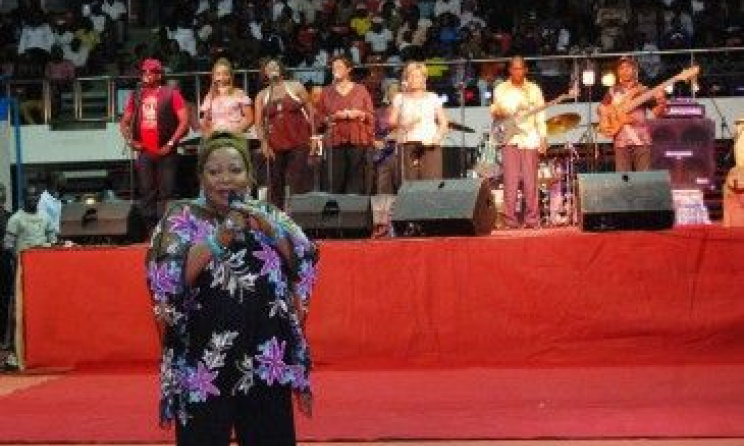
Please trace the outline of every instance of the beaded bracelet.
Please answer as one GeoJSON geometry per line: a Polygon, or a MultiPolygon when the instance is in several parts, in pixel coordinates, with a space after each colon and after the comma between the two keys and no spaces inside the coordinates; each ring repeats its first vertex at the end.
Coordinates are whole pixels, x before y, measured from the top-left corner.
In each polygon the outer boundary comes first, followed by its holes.
{"type": "Polygon", "coordinates": [[[225,253],[225,247],[221,246],[217,239],[215,234],[207,236],[206,241],[207,245],[212,254],[216,258],[220,258],[224,257],[225,253]]]}

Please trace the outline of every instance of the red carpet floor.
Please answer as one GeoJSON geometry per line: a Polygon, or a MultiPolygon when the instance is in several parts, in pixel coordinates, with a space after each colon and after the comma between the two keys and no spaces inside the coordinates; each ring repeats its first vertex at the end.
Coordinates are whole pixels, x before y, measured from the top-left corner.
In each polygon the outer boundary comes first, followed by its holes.
{"type": "MultiPolygon", "coordinates": [[[[705,366],[524,369],[479,369],[380,371],[327,371],[316,374],[316,413],[313,420],[299,420],[300,437],[306,440],[560,438],[663,437],[732,437],[744,435],[744,365],[709,365],[705,366]]],[[[155,394],[157,387],[156,376],[146,373],[74,373],[7,396],[0,399],[0,443],[110,443],[169,442],[172,434],[157,428],[155,394]]]]}

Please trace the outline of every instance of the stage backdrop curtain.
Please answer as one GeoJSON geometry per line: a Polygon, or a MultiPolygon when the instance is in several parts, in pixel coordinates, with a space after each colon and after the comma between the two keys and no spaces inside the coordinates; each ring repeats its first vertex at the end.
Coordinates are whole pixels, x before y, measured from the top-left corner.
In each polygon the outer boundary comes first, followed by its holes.
{"type": "MultiPolygon", "coordinates": [[[[316,366],[331,368],[436,366],[440,367],[602,364],[609,365],[709,362],[740,362],[744,360],[744,301],[741,290],[744,267],[744,231],[712,227],[650,232],[581,233],[572,231],[522,233],[495,237],[322,242],[319,278],[307,323],[316,366]]],[[[158,354],[157,338],[144,279],[144,246],[122,248],[34,250],[23,255],[24,272],[26,359],[28,367],[75,366],[156,361],[158,354]]]]}

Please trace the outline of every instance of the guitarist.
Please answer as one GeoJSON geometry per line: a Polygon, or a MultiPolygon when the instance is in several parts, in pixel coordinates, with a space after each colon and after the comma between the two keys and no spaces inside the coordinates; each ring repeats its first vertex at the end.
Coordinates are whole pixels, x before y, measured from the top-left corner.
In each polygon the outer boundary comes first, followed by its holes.
{"type": "MultiPolygon", "coordinates": [[[[610,88],[598,108],[600,121],[610,119],[621,119],[625,122],[613,138],[615,165],[615,171],[645,171],[651,169],[651,139],[647,116],[648,104],[643,104],[630,111],[624,116],[610,116],[617,111],[615,107],[627,100],[631,100],[637,95],[646,91],[646,87],[638,82],[638,63],[629,56],[621,56],[616,65],[617,84],[610,88]]],[[[665,113],[667,104],[664,89],[659,89],[655,95],[655,104],[650,108],[654,117],[660,117],[665,113]]]]}
{"type": "Polygon", "coordinates": [[[505,126],[504,146],[502,151],[504,186],[504,217],[507,228],[518,228],[519,224],[516,212],[520,179],[522,183],[522,192],[525,198],[524,226],[528,228],[537,228],[539,223],[539,209],[537,180],[538,174],[538,154],[547,150],[545,115],[545,111],[529,114],[529,110],[543,106],[545,102],[542,91],[538,85],[526,79],[527,67],[523,56],[514,56],[509,63],[509,79],[495,87],[490,112],[495,120],[504,122],[508,120],[511,124],[505,126]]]}

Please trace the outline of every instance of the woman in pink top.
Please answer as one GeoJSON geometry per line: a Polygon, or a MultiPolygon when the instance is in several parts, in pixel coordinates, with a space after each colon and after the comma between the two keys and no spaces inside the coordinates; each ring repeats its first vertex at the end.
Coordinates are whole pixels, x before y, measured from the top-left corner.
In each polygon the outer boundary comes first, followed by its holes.
{"type": "Polygon", "coordinates": [[[242,89],[233,86],[233,71],[230,62],[224,58],[220,58],[215,63],[212,70],[212,84],[200,107],[200,124],[203,135],[207,137],[216,131],[225,131],[237,134],[244,134],[253,123],[254,119],[250,99],[242,89]]]}

